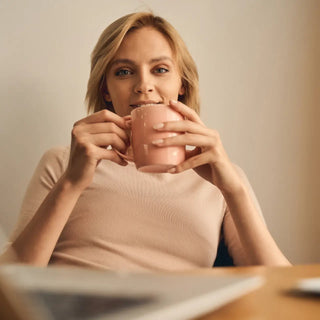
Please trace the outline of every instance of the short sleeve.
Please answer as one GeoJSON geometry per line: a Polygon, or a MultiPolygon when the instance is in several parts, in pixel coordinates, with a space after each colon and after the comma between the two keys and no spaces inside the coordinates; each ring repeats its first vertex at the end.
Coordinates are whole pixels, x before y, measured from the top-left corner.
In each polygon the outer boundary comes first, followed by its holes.
{"type": "Polygon", "coordinates": [[[56,147],[45,152],[37,166],[25,193],[17,223],[15,228],[10,237],[10,242],[17,238],[18,236],[29,222],[47,195],[64,172],[67,166],[69,154],[69,147],[56,147]]]}
{"type": "MultiPolygon", "coordinates": [[[[227,206],[223,221],[223,237],[230,256],[231,256],[235,265],[238,266],[248,265],[249,263],[242,245],[235,225],[231,214],[227,206]]],[[[243,180],[256,207],[258,212],[261,216],[264,221],[262,212],[256,196],[250,184],[246,175],[242,169],[235,165],[235,167],[242,180],[243,180]]]]}

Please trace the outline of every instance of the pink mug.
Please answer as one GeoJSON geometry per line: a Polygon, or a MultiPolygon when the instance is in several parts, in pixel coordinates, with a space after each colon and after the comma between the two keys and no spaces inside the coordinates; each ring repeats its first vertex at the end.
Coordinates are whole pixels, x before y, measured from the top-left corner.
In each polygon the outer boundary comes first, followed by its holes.
{"type": "Polygon", "coordinates": [[[185,146],[180,146],[158,147],[151,143],[153,141],[180,134],[175,132],[160,132],[153,128],[154,125],[164,122],[183,120],[183,116],[168,106],[160,104],[162,105],[148,105],[135,108],[131,113],[131,119],[132,123],[131,128],[131,143],[133,156],[124,155],[117,151],[118,154],[125,159],[134,162],[138,170],[143,172],[162,173],[166,172],[171,168],[179,164],[185,160],[185,146]]]}

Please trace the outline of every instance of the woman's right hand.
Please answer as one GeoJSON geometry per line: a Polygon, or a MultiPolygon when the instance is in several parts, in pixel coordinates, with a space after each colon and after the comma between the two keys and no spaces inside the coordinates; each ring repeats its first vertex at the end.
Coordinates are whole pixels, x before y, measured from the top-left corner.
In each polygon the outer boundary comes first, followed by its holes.
{"type": "Polygon", "coordinates": [[[128,128],[125,119],[110,111],[106,110],[102,110],[76,122],[73,128],[69,163],[64,176],[73,186],[84,190],[92,181],[95,170],[97,166],[102,159],[110,160],[121,165],[127,165],[127,162],[120,157],[113,149],[119,150],[120,152],[125,153],[128,146],[129,138],[126,131],[128,128]],[[108,146],[112,146],[112,149],[107,149],[108,146]]]}

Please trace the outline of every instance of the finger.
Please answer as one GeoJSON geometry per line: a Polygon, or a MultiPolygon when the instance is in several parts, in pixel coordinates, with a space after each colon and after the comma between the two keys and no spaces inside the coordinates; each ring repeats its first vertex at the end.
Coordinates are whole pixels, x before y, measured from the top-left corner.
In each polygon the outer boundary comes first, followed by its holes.
{"type": "Polygon", "coordinates": [[[110,145],[114,148],[120,151],[125,152],[127,148],[127,145],[117,134],[113,133],[99,133],[101,134],[96,134],[91,136],[90,138],[90,142],[97,146],[104,147],[110,146],[110,145]]]}
{"type": "Polygon", "coordinates": [[[170,173],[179,173],[187,170],[196,168],[203,165],[208,164],[212,157],[210,153],[208,152],[203,152],[205,153],[201,153],[193,157],[189,158],[180,164],[169,170],[167,171],[170,173]]]}
{"type": "Polygon", "coordinates": [[[204,125],[204,124],[197,113],[192,109],[181,102],[180,101],[170,100],[169,102],[169,106],[173,108],[173,109],[181,114],[185,117],[190,120],[198,123],[204,125]]]}
{"type": "Polygon", "coordinates": [[[165,138],[159,139],[152,141],[152,144],[160,147],[173,146],[182,146],[189,145],[197,147],[214,147],[216,143],[216,138],[197,134],[184,133],[186,134],[182,134],[165,138]]]}
{"type": "Polygon", "coordinates": [[[156,124],[153,128],[158,131],[160,131],[184,132],[193,133],[211,136],[215,136],[216,135],[216,131],[208,128],[205,126],[190,120],[181,120],[179,121],[170,121],[156,124]]]}
{"type": "Polygon", "coordinates": [[[118,135],[119,137],[125,141],[128,141],[129,139],[127,132],[121,128],[116,125],[115,123],[111,122],[108,122],[104,123],[96,123],[84,124],[80,125],[84,131],[91,134],[110,133],[114,133],[118,135]]]}
{"type": "Polygon", "coordinates": [[[98,161],[99,162],[102,160],[109,160],[114,162],[120,165],[125,166],[128,164],[127,161],[126,161],[122,158],[113,150],[112,149],[108,150],[104,148],[96,147],[95,151],[97,155],[98,161]]]}
{"type": "Polygon", "coordinates": [[[201,153],[201,148],[199,147],[197,147],[192,150],[186,150],[186,159],[188,159],[201,153]]]}
{"type": "Polygon", "coordinates": [[[126,115],[128,116],[124,116],[123,119],[126,121],[128,121],[132,119],[131,115],[126,115]]]}
{"type": "Polygon", "coordinates": [[[125,120],[126,128],[127,129],[131,129],[132,127],[132,119],[131,115],[126,115],[128,116],[124,116],[123,119],[125,120]]]}
{"type": "Polygon", "coordinates": [[[74,126],[85,123],[87,124],[91,123],[108,122],[112,122],[116,123],[120,128],[126,129],[126,120],[122,117],[119,116],[113,112],[105,109],[100,111],[99,111],[88,116],[78,121],[74,124],[74,126]]]}

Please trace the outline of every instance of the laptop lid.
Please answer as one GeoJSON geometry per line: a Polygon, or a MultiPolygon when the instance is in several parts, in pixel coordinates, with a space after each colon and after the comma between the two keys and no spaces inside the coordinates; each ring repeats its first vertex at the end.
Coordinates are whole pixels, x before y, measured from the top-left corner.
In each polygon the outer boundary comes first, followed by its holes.
{"type": "MultiPolygon", "coordinates": [[[[15,290],[23,294],[27,298],[31,306],[48,319],[64,320],[77,319],[111,320],[126,319],[142,320],[163,319],[191,319],[209,312],[259,287],[262,283],[262,278],[254,276],[221,276],[172,273],[121,273],[105,271],[96,271],[67,267],[56,267],[40,268],[24,266],[2,266],[0,270],[0,277],[5,278],[15,290]]],[[[18,309],[18,301],[10,301],[15,304],[18,309]]]]}

